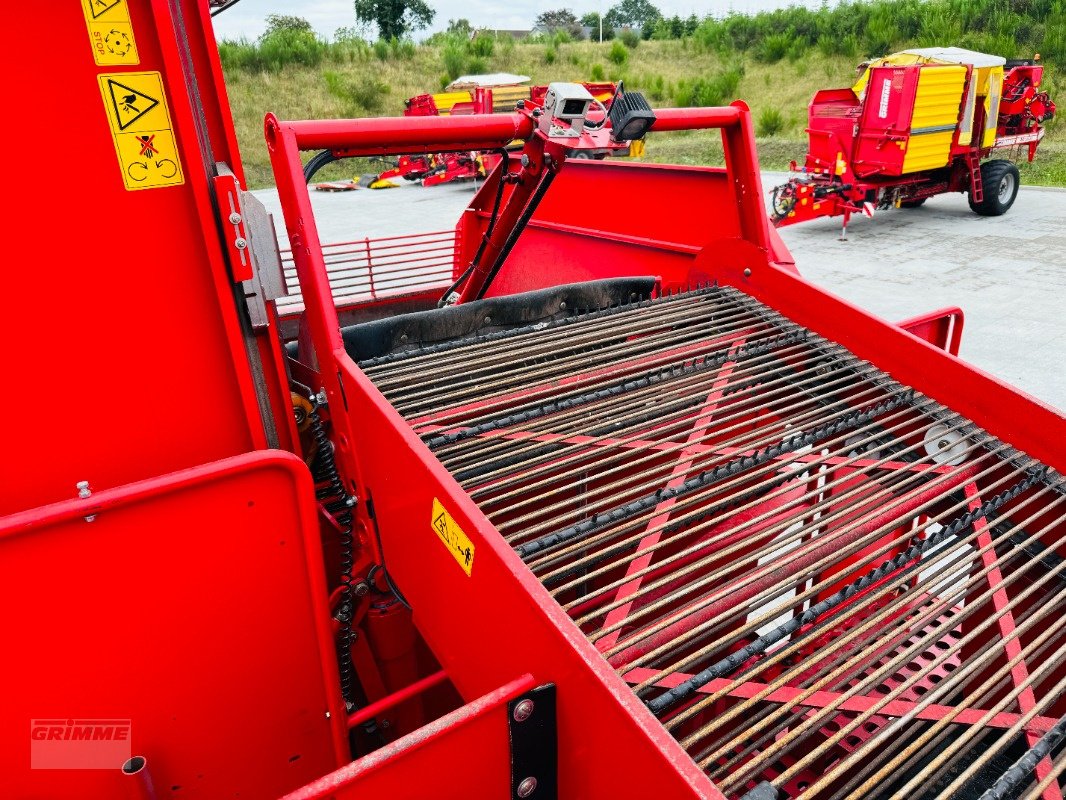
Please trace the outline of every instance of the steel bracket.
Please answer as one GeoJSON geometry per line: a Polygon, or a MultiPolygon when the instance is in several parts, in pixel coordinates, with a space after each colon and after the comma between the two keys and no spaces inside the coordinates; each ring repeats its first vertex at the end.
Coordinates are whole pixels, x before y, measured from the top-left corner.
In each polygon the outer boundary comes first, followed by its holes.
{"type": "Polygon", "coordinates": [[[249,192],[241,189],[234,175],[226,164],[216,164],[219,174],[214,180],[226,246],[230,261],[233,281],[240,283],[253,329],[259,329],[268,326],[266,303],[288,294],[272,215],[266,209],[259,199],[249,192]]]}
{"type": "Polygon", "coordinates": [[[558,792],[557,770],[558,764],[556,709],[556,688],[554,684],[544,684],[512,700],[508,703],[508,722],[511,757],[511,778],[510,797],[514,800],[557,800],[558,792]]]}

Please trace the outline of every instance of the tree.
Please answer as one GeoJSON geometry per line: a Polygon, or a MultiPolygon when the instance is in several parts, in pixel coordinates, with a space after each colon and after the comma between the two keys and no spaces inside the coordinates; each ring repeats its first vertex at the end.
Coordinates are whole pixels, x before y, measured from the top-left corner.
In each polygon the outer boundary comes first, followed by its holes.
{"type": "Polygon", "coordinates": [[[624,27],[640,28],[646,35],[650,35],[656,24],[662,17],[661,11],[648,0],[621,0],[618,4],[612,7],[607,13],[604,18],[605,23],[615,28],[624,27]]]}
{"type": "MultiPolygon", "coordinates": [[[[590,29],[590,39],[596,42],[599,38],[600,32],[601,18],[599,12],[591,11],[582,16],[580,21],[582,25],[590,29]]],[[[602,36],[604,41],[610,40],[614,35],[614,29],[604,20],[602,23],[602,36]]]]}
{"type": "Polygon", "coordinates": [[[401,39],[413,32],[424,28],[431,24],[435,16],[435,11],[423,0],[354,0],[356,18],[363,24],[375,24],[378,30],[378,34],[381,39],[401,39]]]}
{"type": "Polygon", "coordinates": [[[449,19],[447,25],[446,33],[455,34],[469,39],[473,31],[473,27],[469,20],[465,18],[449,19]]]}
{"type": "Polygon", "coordinates": [[[535,18],[535,28],[549,33],[553,33],[559,30],[565,31],[573,37],[578,38],[581,32],[581,24],[572,10],[568,9],[544,11],[535,18]]]}
{"type": "Polygon", "coordinates": [[[290,33],[300,35],[314,35],[314,30],[311,24],[305,19],[297,16],[276,14],[268,14],[265,19],[267,27],[260,39],[265,39],[275,34],[282,33],[290,33]]]}

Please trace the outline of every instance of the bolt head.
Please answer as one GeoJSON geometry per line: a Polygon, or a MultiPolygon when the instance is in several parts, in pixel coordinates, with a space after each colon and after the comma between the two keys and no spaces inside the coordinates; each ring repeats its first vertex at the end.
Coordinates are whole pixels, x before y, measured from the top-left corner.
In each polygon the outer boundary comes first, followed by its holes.
{"type": "Polygon", "coordinates": [[[240,224],[242,218],[239,213],[234,212],[229,215],[229,222],[235,225],[240,224]]]}
{"type": "Polygon", "coordinates": [[[531,776],[522,780],[518,785],[516,789],[516,793],[519,798],[527,798],[531,796],[537,787],[537,779],[531,776]]]}
{"type": "Polygon", "coordinates": [[[353,591],[356,596],[361,597],[367,595],[370,590],[368,583],[362,581],[355,584],[353,588],[353,591]]]}
{"type": "Polygon", "coordinates": [[[234,242],[234,246],[239,250],[243,250],[247,248],[248,244],[247,240],[242,237],[238,237],[234,242]]]}
{"type": "Polygon", "coordinates": [[[534,709],[534,702],[529,699],[524,699],[516,704],[513,710],[513,719],[517,722],[523,722],[529,718],[532,714],[534,709]]]}
{"type": "Polygon", "coordinates": [[[750,277],[752,273],[751,269],[749,268],[745,268],[742,274],[746,277],[750,277]]]}

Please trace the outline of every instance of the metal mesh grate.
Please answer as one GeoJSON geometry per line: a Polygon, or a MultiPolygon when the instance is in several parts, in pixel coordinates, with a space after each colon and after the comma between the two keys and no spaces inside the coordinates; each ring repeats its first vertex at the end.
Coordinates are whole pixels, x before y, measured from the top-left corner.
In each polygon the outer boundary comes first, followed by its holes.
{"type": "Polygon", "coordinates": [[[1066,504],[1061,477],[953,412],[736,290],[712,286],[613,309],[595,311],[485,340],[474,339],[373,359],[362,366],[606,659],[729,797],[915,798],[1061,796],[1058,776],[1066,764],[1056,737],[1064,700],[1066,564],[1057,554],[1066,536],[1066,504]]]}

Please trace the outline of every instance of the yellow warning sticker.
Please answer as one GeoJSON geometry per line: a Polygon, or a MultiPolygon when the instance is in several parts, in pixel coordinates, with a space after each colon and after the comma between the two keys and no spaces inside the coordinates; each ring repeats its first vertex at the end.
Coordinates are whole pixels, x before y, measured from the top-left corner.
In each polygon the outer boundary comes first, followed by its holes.
{"type": "Polygon", "coordinates": [[[100,86],[126,190],[135,190],[164,187],[182,184],[184,180],[160,72],[130,73],[132,72],[99,75],[100,86]]]}
{"type": "Polygon", "coordinates": [[[474,556],[474,545],[439,501],[434,497],[431,519],[431,526],[438,537],[469,577],[471,575],[474,556]]]}
{"type": "Polygon", "coordinates": [[[134,35],[126,0],[81,0],[96,65],[136,65],[140,63],[134,35]]]}

